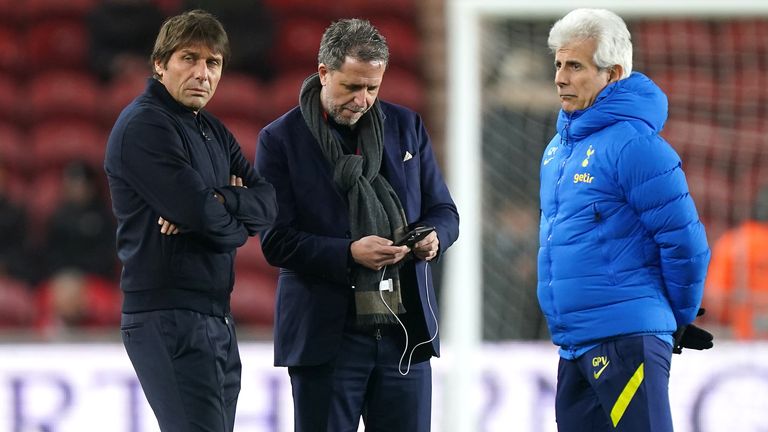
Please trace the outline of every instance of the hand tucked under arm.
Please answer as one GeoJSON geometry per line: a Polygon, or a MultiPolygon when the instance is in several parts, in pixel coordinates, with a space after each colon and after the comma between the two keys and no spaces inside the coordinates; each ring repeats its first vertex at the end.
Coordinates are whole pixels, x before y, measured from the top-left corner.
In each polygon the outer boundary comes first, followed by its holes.
{"type": "MultiPolygon", "coordinates": [[[[162,217],[158,218],[158,223],[161,227],[160,232],[165,235],[174,235],[179,234],[178,227],[174,224],[162,217]]],[[[230,186],[235,186],[247,188],[247,186],[244,186],[242,178],[231,174],[230,179],[230,186]]],[[[224,204],[225,200],[223,196],[215,192],[214,193],[214,197],[222,204],[224,204]]]]}
{"type": "Polygon", "coordinates": [[[221,196],[221,200],[228,212],[243,225],[251,236],[272,225],[277,215],[277,203],[274,188],[267,182],[261,179],[249,188],[245,186],[241,177],[233,175],[230,178],[230,185],[216,189],[217,195],[221,196]]]}
{"type": "Polygon", "coordinates": [[[168,235],[175,235],[179,233],[178,227],[174,224],[166,220],[163,217],[159,217],[157,224],[161,226],[160,230],[161,234],[168,235]]]}

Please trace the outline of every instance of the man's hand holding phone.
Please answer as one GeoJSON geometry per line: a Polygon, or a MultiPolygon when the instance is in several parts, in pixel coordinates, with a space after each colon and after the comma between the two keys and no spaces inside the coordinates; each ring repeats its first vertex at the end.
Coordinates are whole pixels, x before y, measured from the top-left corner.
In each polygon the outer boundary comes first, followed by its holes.
{"type": "Polygon", "coordinates": [[[430,261],[436,257],[439,247],[439,241],[434,227],[417,226],[406,233],[395,242],[396,245],[405,245],[411,248],[411,250],[416,258],[425,261],[430,261]]]}
{"type": "Polygon", "coordinates": [[[354,261],[358,264],[373,270],[380,270],[382,267],[395,264],[403,259],[408,255],[409,251],[408,247],[394,245],[391,240],[379,236],[371,235],[362,238],[350,244],[350,252],[354,261]]]}

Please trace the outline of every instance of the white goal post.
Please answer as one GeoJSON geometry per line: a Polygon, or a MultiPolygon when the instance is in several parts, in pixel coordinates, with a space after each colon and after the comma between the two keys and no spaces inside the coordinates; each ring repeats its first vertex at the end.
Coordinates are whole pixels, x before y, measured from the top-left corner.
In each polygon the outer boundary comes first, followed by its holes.
{"type": "Polygon", "coordinates": [[[481,98],[481,27],[485,18],[555,19],[578,7],[608,8],[624,18],[697,18],[708,19],[768,16],[768,0],[655,0],[631,1],[513,0],[447,0],[447,112],[446,157],[448,182],[461,216],[461,236],[448,255],[443,280],[444,292],[442,313],[445,330],[443,341],[450,356],[447,360],[451,371],[446,377],[443,394],[444,416],[440,421],[444,426],[441,432],[470,432],[475,430],[478,420],[466,401],[466,389],[477,380],[478,370],[472,366],[478,364],[476,357],[481,342],[482,266],[481,260],[483,215],[481,208],[482,185],[481,98]]]}

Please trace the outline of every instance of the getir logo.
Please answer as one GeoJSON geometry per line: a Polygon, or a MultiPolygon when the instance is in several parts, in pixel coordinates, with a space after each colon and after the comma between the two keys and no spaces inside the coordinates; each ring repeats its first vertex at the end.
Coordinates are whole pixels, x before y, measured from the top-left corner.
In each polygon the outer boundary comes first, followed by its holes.
{"type": "Polygon", "coordinates": [[[589,173],[576,173],[578,174],[574,174],[573,181],[575,183],[591,183],[594,179],[594,177],[589,173]]]}

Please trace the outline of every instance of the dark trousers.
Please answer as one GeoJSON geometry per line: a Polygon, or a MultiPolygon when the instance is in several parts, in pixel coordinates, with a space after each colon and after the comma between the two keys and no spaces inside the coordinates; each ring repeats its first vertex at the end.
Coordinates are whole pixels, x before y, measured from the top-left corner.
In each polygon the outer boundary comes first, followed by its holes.
{"type": "MultiPolygon", "coordinates": [[[[388,327],[380,332],[352,330],[346,332],[336,361],[329,365],[289,367],[294,403],[295,432],[356,432],[362,416],[366,432],[426,432],[430,430],[431,414],[431,366],[428,360],[412,364],[407,375],[403,376],[397,369],[404,346],[403,330],[398,327],[388,327]]],[[[408,358],[407,354],[401,369],[405,373],[408,358]]]]}
{"type": "Polygon", "coordinates": [[[233,432],[236,405],[240,389],[241,365],[233,321],[231,317],[216,317],[187,310],[176,309],[122,315],[121,332],[124,345],[149,403],[163,432],[233,432]]]}
{"type": "Polygon", "coordinates": [[[673,428],[668,393],[668,387],[672,346],[653,335],[622,338],[601,344],[574,360],[560,359],[556,399],[556,415],[559,432],[597,432],[608,431],[631,432],[672,432],[673,428]]]}

